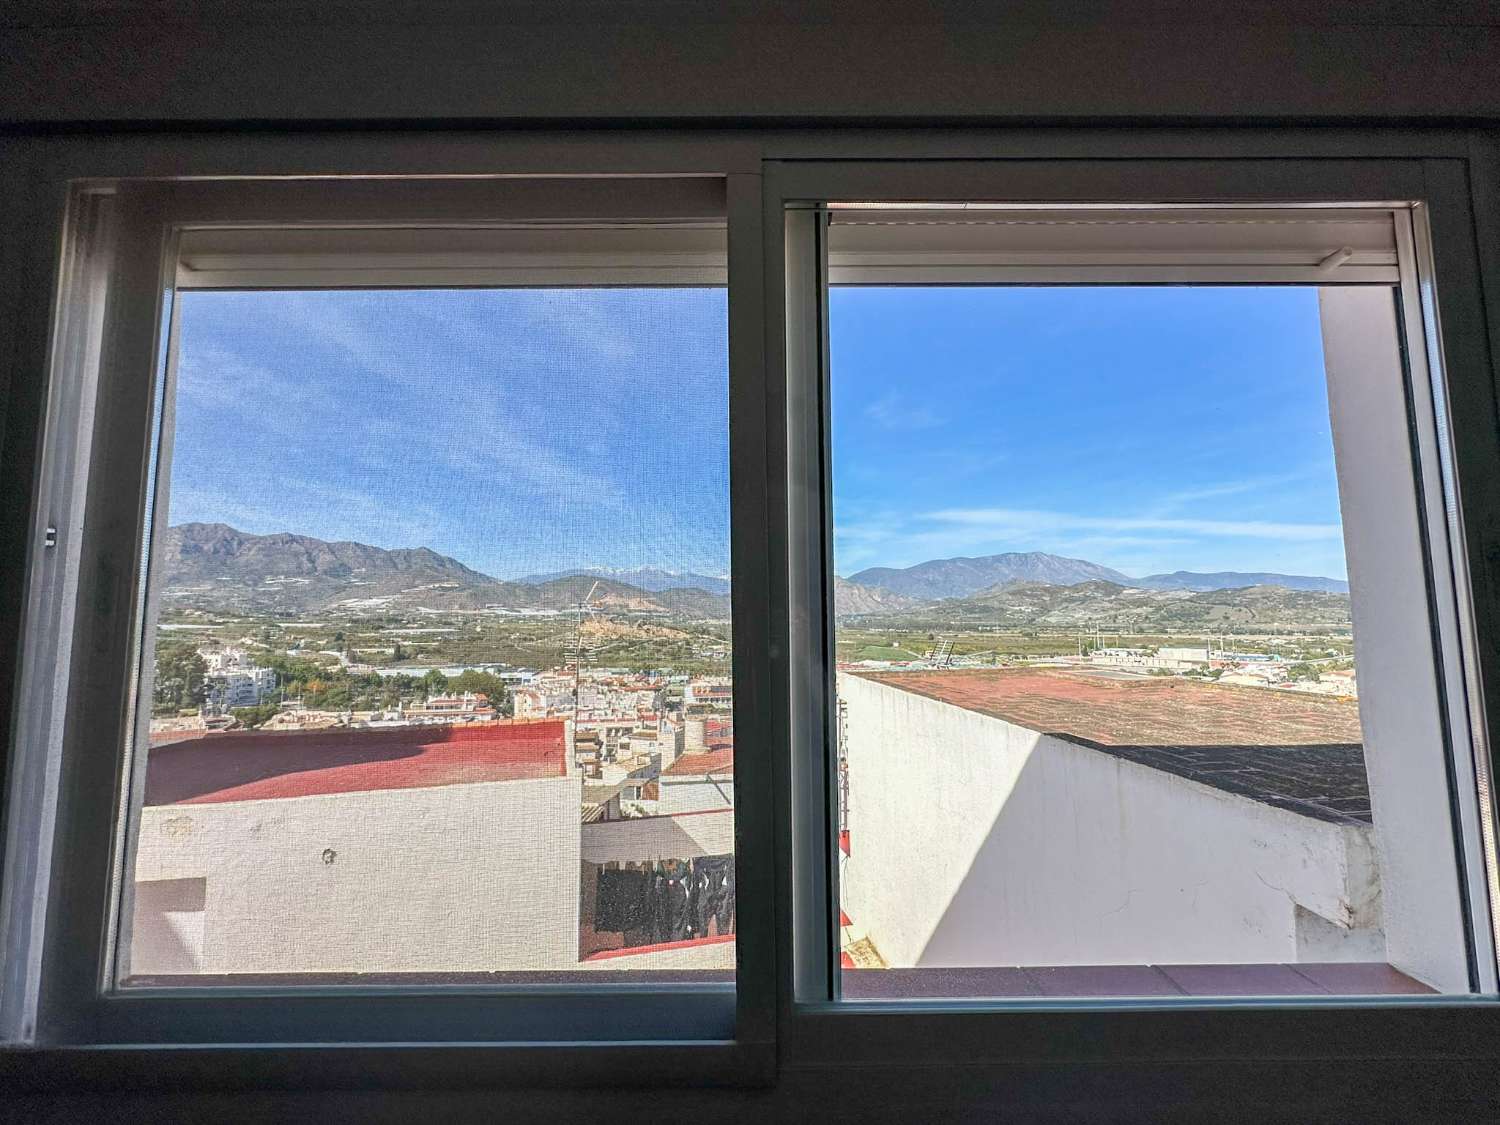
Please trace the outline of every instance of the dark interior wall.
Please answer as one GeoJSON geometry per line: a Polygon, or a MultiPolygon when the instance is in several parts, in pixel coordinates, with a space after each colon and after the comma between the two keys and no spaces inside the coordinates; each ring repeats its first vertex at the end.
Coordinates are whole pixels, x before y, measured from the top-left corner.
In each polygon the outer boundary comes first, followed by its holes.
{"type": "MultiPolygon", "coordinates": [[[[1500,3],[1429,0],[1247,0],[1238,4],[1185,0],[800,3],[757,0],[409,0],[262,0],[17,2],[0,10],[0,219],[24,225],[55,201],[31,197],[23,160],[45,160],[45,145],[8,145],[6,134],[52,139],[106,130],[436,127],[606,126],[1083,125],[1466,125],[1489,130],[1500,120],[1500,3]]],[[[779,1085],[766,1091],[621,1091],[417,1093],[83,1094],[70,1089],[0,1095],[0,1119],[99,1120],[404,1120],[433,1114],[446,1119],[699,1121],[1036,1119],[1497,1120],[1494,1067],[1469,1059],[1440,1064],[1381,1059],[1374,1044],[1371,1059],[1344,1066],[1218,1062],[1157,1069],[956,1066],[814,1074],[783,1058],[779,1085]]],[[[10,729],[8,656],[14,649],[25,486],[36,444],[45,326],[13,321],[24,287],[45,282],[48,262],[26,261],[0,236],[0,413],[4,511],[0,551],[0,728],[10,729]]]]}
{"type": "Polygon", "coordinates": [[[1488,0],[1052,0],[485,0],[17,0],[0,14],[0,121],[34,124],[245,121],[589,121],[630,124],[647,119],[686,121],[1057,121],[1492,118],[1500,111],[1500,8],[1488,0]]]}

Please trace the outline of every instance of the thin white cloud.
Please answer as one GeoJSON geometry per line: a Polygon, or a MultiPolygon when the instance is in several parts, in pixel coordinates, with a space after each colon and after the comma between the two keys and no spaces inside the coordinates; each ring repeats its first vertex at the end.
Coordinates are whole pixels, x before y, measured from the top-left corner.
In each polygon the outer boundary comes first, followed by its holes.
{"type": "MultiPolygon", "coordinates": [[[[681,325],[626,322],[587,298],[531,311],[499,332],[494,316],[456,301],[432,308],[421,300],[400,303],[400,324],[391,324],[392,303],[350,293],[339,300],[290,293],[275,306],[275,319],[294,334],[298,345],[259,355],[240,348],[234,332],[200,333],[182,357],[178,394],[207,411],[243,422],[246,443],[264,443],[268,466],[285,459],[284,446],[306,439],[313,419],[337,419],[325,439],[343,453],[340,496],[321,478],[313,495],[290,479],[264,497],[206,480],[201,488],[179,487],[172,500],[173,518],[216,518],[254,532],[289,530],[391,546],[425,543],[494,574],[554,569],[560,550],[598,550],[601,536],[610,540],[615,565],[667,562],[690,569],[724,569],[727,542],[715,514],[677,503],[645,461],[624,475],[600,471],[589,452],[607,427],[624,429],[643,406],[639,381],[623,376],[641,361],[639,353],[662,349],[666,361],[718,356],[723,341],[711,338],[700,348],[684,345],[681,325]],[[320,379],[323,348],[333,353],[337,369],[362,376],[370,390],[368,402],[344,402],[320,379]],[[601,373],[580,402],[565,402],[549,392],[546,372],[561,365],[601,373]],[[369,481],[369,473],[408,483],[410,500],[394,508],[373,498],[389,491],[369,481]],[[431,492],[464,499],[470,506],[463,521],[422,501],[431,492]],[[527,497],[523,519],[493,501],[497,493],[527,497]],[[409,341],[425,342],[425,358],[409,341]]],[[[197,435],[179,432],[178,446],[186,451],[197,435]]]]}
{"type": "Polygon", "coordinates": [[[1208,537],[1241,537],[1288,542],[1302,542],[1340,539],[1343,531],[1338,523],[1308,524],[1253,520],[1222,520],[1143,516],[1085,516],[1042,510],[991,508],[944,509],[923,514],[922,518],[948,524],[959,525],[992,534],[1045,529],[1055,532],[1074,531],[1091,531],[1115,533],[1162,532],[1208,537]]]}
{"type": "Polygon", "coordinates": [[[982,508],[910,513],[895,510],[837,511],[835,521],[835,559],[838,573],[847,575],[870,566],[906,567],[930,559],[984,555],[1012,551],[1039,551],[1101,563],[1133,575],[1176,570],[1260,570],[1341,576],[1344,570],[1341,533],[1337,524],[1299,524],[1270,521],[1233,521],[1137,516],[1115,517],[1083,516],[1044,510],[982,508]]]}
{"type": "Polygon", "coordinates": [[[928,406],[915,403],[895,390],[891,390],[872,401],[864,408],[864,416],[882,428],[889,430],[917,430],[933,428],[944,424],[945,420],[928,406]]]}
{"type": "Polygon", "coordinates": [[[1149,514],[1154,517],[1165,517],[1199,502],[1252,493],[1266,493],[1279,487],[1309,479],[1318,472],[1326,471],[1326,467],[1320,465],[1280,474],[1258,476],[1176,491],[1165,495],[1152,506],[1149,514]]]}

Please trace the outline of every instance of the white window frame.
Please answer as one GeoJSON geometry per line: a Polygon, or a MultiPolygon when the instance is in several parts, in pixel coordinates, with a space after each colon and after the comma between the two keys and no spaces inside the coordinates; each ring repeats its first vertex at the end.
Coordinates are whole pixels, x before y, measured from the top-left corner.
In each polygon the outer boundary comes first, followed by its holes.
{"type": "MultiPolygon", "coordinates": [[[[740,213],[758,216],[758,200],[720,171],[643,176],[551,176],[544,170],[531,176],[91,183],[71,187],[58,290],[47,450],[32,571],[22,698],[27,701],[7,819],[6,971],[18,987],[5,991],[0,1033],[19,1044],[295,1042],[465,1042],[490,1045],[514,1067],[525,1054],[587,1051],[593,1067],[631,1059],[642,1074],[669,1073],[691,1056],[712,1083],[739,1082],[766,1069],[771,986],[653,981],[427,985],[114,987],[113,944],[130,823],[131,763],[87,753],[88,746],[143,744],[132,669],[152,610],[145,598],[141,544],[153,521],[154,479],[166,464],[171,432],[176,288],[293,285],[521,285],[570,283],[726,285],[731,294],[758,290],[758,236],[736,238],[727,272],[724,243],[730,195],[740,213]],[[667,223],[682,252],[650,255],[633,230],[667,223]],[[284,253],[267,267],[264,251],[280,242],[284,253]],[[418,261],[426,230],[438,248],[418,261]],[[303,252],[316,268],[296,270],[303,252]]],[[[745,357],[758,355],[759,338],[730,312],[732,565],[765,557],[754,541],[763,499],[746,467],[745,413],[756,387],[745,357]]],[[[741,979],[764,975],[771,932],[764,912],[746,911],[737,933],[741,979]]],[[[754,565],[735,587],[735,667],[764,642],[742,608],[757,587],[754,565]]],[[[736,702],[737,716],[753,738],[757,713],[754,677],[736,702]]],[[[740,886],[757,883],[754,860],[741,866],[740,886]]],[[[739,816],[736,838],[755,833],[752,817],[739,816]]],[[[756,784],[753,761],[736,785],[756,784]]]]}
{"type": "MultiPolygon", "coordinates": [[[[1254,161],[1080,161],[788,161],[771,167],[766,197],[768,272],[784,280],[785,304],[772,308],[771,338],[781,344],[787,444],[785,519],[787,542],[788,737],[792,745],[789,824],[798,874],[792,893],[792,975],[784,1025],[786,1047],[815,1065],[851,1052],[890,1063],[932,1061],[955,1034],[977,1047],[981,1059],[1013,1059],[1036,1050],[1024,1037],[1072,1026],[1105,1027],[1082,1014],[1108,1012],[1111,1034],[1128,1035],[1146,1025],[1213,1027],[1229,1044],[1254,1042],[1248,1021],[1235,1022],[1229,1014],[1244,1007],[1298,1012],[1293,1038],[1314,1055],[1328,1048],[1311,1030],[1358,1023],[1403,1027],[1405,1014],[1455,1004],[1489,1005],[1496,991],[1495,938],[1490,901],[1495,884],[1494,811],[1488,798],[1491,751],[1483,694],[1466,560],[1464,515],[1451,458],[1453,361],[1436,315],[1429,218],[1432,209],[1462,218],[1462,202],[1443,178],[1413,161],[1363,166],[1334,161],[1305,161],[1268,170],[1254,161]],[[1458,872],[1469,995],[1410,999],[1369,997],[1135,1000],[838,1001],[838,947],[836,739],[832,709],[833,646],[826,298],[830,275],[845,281],[1104,283],[1205,281],[1367,283],[1398,287],[1411,407],[1413,461],[1403,468],[1423,537],[1416,563],[1398,568],[1401,582],[1428,591],[1428,606],[1415,608],[1432,630],[1434,707],[1423,730],[1440,738],[1447,775],[1429,780],[1449,788],[1455,829],[1433,828],[1456,861],[1443,869],[1458,872]],[[954,242],[948,251],[915,258],[874,245],[867,253],[829,254],[824,216],[828,204],[911,209],[903,217],[921,219],[920,208],[977,202],[977,207],[1114,216],[1133,210],[1228,216],[1292,207],[1367,217],[1395,232],[1395,255],[1360,240],[1305,256],[1295,247],[1256,261],[1235,245],[1195,257],[1167,239],[1134,256],[1052,238],[1050,245],[991,251],[980,236],[954,242]]],[[[1332,370],[1354,357],[1330,355],[1332,370]]]]}

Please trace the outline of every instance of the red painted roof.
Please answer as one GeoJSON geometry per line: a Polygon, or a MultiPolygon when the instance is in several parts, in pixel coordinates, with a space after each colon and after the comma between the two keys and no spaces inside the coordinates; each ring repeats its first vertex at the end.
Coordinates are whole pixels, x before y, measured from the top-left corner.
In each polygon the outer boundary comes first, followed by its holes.
{"type": "Polygon", "coordinates": [[[670,766],[661,772],[663,776],[700,776],[708,774],[733,774],[733,747],[705,752],[692,752],[682,755],[670,766]]]}
{"type": "Polygon", "coordinates": [[[629,947],[614,948],[598,951],[584,958],[585,961],[597,961],[629,956],[714,945],[735,941],[735,933],[629,947]]]}
{"type": "Polygon", "coordinates": [[[565,776],[565,728],[561,719],[533,722],[499,722],[459,726],[435,725],[395,728],[282,732],[254,731],[222,733],[153,748],[148,756],[145,804],[211,803],[565,776]]]}

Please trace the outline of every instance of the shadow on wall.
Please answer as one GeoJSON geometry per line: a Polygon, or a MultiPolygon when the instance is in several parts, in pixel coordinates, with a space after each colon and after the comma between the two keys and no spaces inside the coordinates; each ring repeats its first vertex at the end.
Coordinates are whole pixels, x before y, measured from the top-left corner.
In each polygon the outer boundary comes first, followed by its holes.
{"type": "Polygon", "coordinates": [[[1108,751],[868,682],[848,685],[851,855],[844,868],[843,906],[891,967],[1282,963],[1304,960],[1384,960],[1379,881],[1370,824],[1329,809],[1312,816],[1283,786],[1246,776],[1233,793],[1134,759],[1163,751],[1197,754],[1202,761],[1230,761],[1249,750],[1285,752],[1287,766],[1298,768],[1326,753],[1347,765],[1349,747],[1109,747],[1108,751]],[[1308,946],[1308,915],[1322,920],[1316,952],[1308,946]],[[1328,930],[1351,940],[1330,943],[1328,930]]]}
{"type": "Polygon", "coordinates": [[[202,971],[206,892],[206,878],[184,878],[138,882],[134,886],[134,906],[129,939],[133,957],[156,968],[161,973],[190,974],[202,971]]]}
{"type": "MultiPolygon", "coordinates": [[[[1385,960],[1379,908],[1379,883],[1369,825],[1312,817],[1246,794],[1224,790],[1049,734],[1042,734],[1030,754],[914,961],[916,965],[1067,965],[1181,963],[1282,963],[1308,959],[1307,917],[1345,938],[1341,945],[1324,940],[1316,960],[1385,960]]],[[[1232,754],[1239,747],[1200,747],[1208,755],[1232,754]]],[[[1322,747],[1285,747],[1315,756],[1322,747]]]]}
{"type": "Polygon", "coordinates": [[[155,747],[149,751],[144,803],[149,806],[184,802],[208,794],[297,772],[410,758],[421,754],[423,747],[406,732],[366,732],[334,734],[319,732],[255,732],[247,734],[225,734],[155,747]]]}

